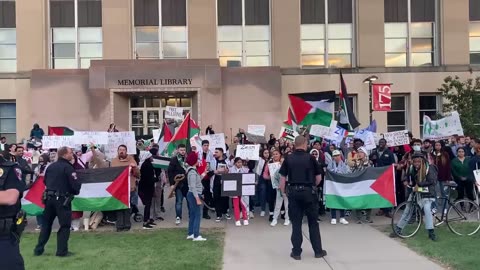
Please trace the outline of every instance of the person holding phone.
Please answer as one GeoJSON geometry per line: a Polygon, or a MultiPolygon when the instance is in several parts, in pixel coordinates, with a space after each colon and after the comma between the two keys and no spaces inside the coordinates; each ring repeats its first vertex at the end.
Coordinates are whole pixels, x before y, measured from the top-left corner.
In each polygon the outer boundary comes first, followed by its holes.
{"type": "Polygon", "coordinates": [[[187,172],[188,186],[189,190],[187,194],[187,200],[189,207],[189,214],[188,233],[187,240],[200,241],[206,241],[207,239],[202,237],[199,232],[200,228],[201,216],[202,199],[201,198],[203,190],[202,179],[206,176],[206,172],[199,174],[196,167],[198,164],[198,157],[196,153],[192,152],[188,154],[186,160],[187,166],[187,172]]]}

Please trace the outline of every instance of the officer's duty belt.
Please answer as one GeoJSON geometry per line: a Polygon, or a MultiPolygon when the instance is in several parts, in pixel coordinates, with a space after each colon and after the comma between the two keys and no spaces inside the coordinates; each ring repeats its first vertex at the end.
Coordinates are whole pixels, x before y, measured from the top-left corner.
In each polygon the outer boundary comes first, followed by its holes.
{"type": "Polygon", "coordinates": [[[67,193],[61,193],[57,191],[51,190],[46,190],[45,192],[47,196],[63,197],[67,197],[70,195],[67,193]]]}

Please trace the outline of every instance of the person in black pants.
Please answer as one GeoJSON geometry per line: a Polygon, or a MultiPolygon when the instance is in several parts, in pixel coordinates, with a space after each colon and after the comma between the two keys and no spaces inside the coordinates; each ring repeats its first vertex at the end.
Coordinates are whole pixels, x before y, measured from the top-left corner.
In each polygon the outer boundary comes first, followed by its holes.
{"type": "Polygon", "coordinates": [[[309,231],[310,241],[315,254],[315,258],[321,258],[327,255],[326,251],[322,249],[321,239],[318,221],[318,198],[316,186],[318,186],[322,180],[321,173],[322,169],[317,161],[311,155],[306,152],[308,141],[304,136],[297,136],[295,139],[295,151],[286,157],[279,171],[281,176],[280,181],[280,188],[283,194],[286,190],[286,184],[288,183],[289,215],[292,225],[292,231],[291,240],[293,247],[290,256],[297,261],[301,259],[303,235],[302,234],[302,220],[304,215],[307,216],[309,231]],[[286,180],[288,176],[288,182],[286,180]]]}
{"type": "Polygon", "coordinates": [[[44,247],[48,241],[51,233],[53,221],[57,218],[60,226],[57,235],[57,249],[56,256],[62,257],[72,255],[68,250],[68,242],[70,233],[71,221],[71,202],[73,199],[73,195],[78,195],[82,184],[78,181],[76,173],[71,163],[73,159],[73,150],[67,147],[63,147],[58,150],[58,161],[53,163],[46,169],[45,176],[46,196],[44,214],[44,223],[41,229],[37,245],[34,251],[34,255],[38,256],[42,255],[44,251],[44,247]]]}
{"type": "Polygon", "coordinates": [[[228,171],[227,161],[222,148],[216,148],[214,155],[216,163],[214,167],[214,174],[213,189],[213,198],[215,207],[216,215],[216,222],[220,222],[223,216],[227,219],[231,219],[231,217],[228,213],[229,203],[229,197],[221,197],[221,183],[222,179],[221,174],[227,173],[228,171]]]}
{"type": "MultiPolygon", "coordinates": [[[[144,217],[143,229],[152,229],[156,225],[152,219],[150,219],[150,211],[153,199],[155,188],[156,177],[155,176],[155,170],[152,163],[152,152],[143,152],[140,156],[140,179],[138,189],[138,193],[141,200],[144,205],[144,212],[143,219],[144,217]]],[[[158,150],[154,148],[151,150],[156,156],[158,150]]]]}

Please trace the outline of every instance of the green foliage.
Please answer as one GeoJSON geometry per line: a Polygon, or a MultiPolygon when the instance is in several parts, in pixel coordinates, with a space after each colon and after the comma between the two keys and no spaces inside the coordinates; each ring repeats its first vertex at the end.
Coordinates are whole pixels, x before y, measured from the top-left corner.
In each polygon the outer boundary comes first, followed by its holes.
{"type": "Polygon", "coordinates": [[[443,107],[443,113],[447,113],[453,111],[457,111],[459,114],[463,129],[465,135],[469,135],[479,137],[480,135],[480,127],[474,124],[480,124],[480,77],[473,79],[468,79],[462,82],[458,76],[453,77],[449,76],[444,79],[442,86],[438,89],[441,93],[444,100],[443,107]]]}

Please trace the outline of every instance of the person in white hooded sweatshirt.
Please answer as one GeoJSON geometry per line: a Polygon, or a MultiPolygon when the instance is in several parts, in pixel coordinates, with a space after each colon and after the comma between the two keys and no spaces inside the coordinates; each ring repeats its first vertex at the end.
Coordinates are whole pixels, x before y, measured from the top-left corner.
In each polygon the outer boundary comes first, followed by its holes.
{"type": "MultiPolygon", "coordinates": [[[[234,211],[235,225],[237,226],[241,226],[240,215],[240,207],[242,213],[243,221],[243,225],[249,225],[249,217],[248,213],[249,207],[249,196],[232,196],[232,202],[234,211]]],[[[233,166],[230,167],[229,170],[230,173],[248,173],[248,168],[243,166],[243,161],[240,157],[234,158],[233,166]]]]}

